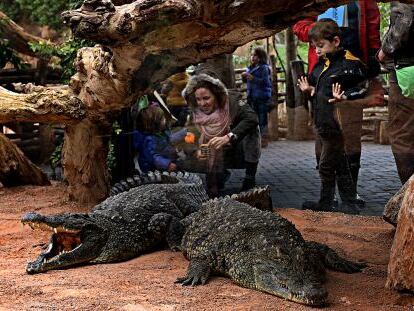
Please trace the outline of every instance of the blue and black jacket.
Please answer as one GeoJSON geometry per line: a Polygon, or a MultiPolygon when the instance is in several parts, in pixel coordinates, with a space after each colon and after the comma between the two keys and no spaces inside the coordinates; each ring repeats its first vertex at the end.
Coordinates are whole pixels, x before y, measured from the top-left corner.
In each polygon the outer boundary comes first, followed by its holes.
{"type": "Polygon", "coordinates": [[[271,72],[269,66],[266,64],[259,64],[255,66],[249,66],[246,72],[254,76],[252,80],[247,80],[247,97],[253,99],[262,100],[264,103],[272,97],[272,87],[271,72]]]}
{"type": "Polygon", "coordinates": [[[310,74],[309,79],[309,84],[315,87],[315,92],[312,101],[312,112],[315,126],[319,135],[323,137],[330,137],[341,134],[341,127],[337,120],[335,104],[327,101],[333,97],[332,92],[332,84],[339,83],[344,94],[348,100],[363,98],[367,92],[363,82],[367,79],[366,69],[364,64],[356,57],[346,50],[340,49],[336,53],[330,54],[325,57],[321,57],[310,74]]]}

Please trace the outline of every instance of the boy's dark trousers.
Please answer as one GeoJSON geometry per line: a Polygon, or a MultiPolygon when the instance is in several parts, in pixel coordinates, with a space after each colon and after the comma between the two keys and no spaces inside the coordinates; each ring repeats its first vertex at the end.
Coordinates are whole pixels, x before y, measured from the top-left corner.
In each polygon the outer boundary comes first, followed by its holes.
{"type": "Polygon", "coordinates": [[[350,204],[355,197],[356,193],[354,185],[344,150],[344,142],[342,134],[332,135],[328,137],[323,137],[318,135],[322,143],[321,156],[319,166],[319,172],[321,180],[321,191],[319,203],[320,207],[324,210],[331,210],[333,205],[335,190],[335,182],[337,182],[339,194],[344,204],[350,204]]]}

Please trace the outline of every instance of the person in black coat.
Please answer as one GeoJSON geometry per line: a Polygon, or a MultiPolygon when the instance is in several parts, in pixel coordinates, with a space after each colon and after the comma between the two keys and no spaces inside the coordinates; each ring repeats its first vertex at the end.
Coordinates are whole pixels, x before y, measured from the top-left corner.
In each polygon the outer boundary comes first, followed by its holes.
{"type": "Polygon", "coordinates": [[[310,93],[312,100],[312,111],[314,124],[319,138],[322,144],[322,149],[319,167],[319,172],[322,184],[319,202],[305,202],[302,208],[315,210],[332,211],[334,202],[335,188],[336,182],[343,204],[343,209],[356,214],[358,211],[353,201],[356,196],[356,190],[354,186],[344,149],[344,141],[340,123],[337,117],[335,103],[347,100],[359,99],[365,95],[366,89],[361,85],[366,79],[366,71],[362,62],[348,51],[341,47],[339,26],[331,19],[322,19],[316,23],[308,35],[315,47],[319,60],[310,74],[309,80],[305,77],[299,78],[298,85],[302,91],[310,93]]]}

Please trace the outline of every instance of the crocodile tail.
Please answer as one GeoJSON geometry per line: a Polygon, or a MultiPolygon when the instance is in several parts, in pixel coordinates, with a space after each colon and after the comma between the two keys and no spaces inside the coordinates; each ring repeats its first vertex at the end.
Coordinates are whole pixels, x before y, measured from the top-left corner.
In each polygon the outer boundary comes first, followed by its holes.
{"type": "Polygon", "coordinates": [[[139,175],[134,175],[125,179],[120,181],[113,185],[110,191],[110,196],[113,196],[123,192],[129,191],[130,189],[149,184],[173,184],[180,183],[202,185],[201,178],[197,175],[193,173],[185,172],[170,172],[151,171],[147,173],[139,175]]]}
{"type": "Polygon", "coordinates": [[[255,187],[247,191],[236,194],[231,195],[230,198],[239,202],[245,203],[250,205],[261,210],[268,211],[272,211],[273,209],[272,203],[272,199],[270,195],[270,186],[266,185],[267,186],[255,187]]]}
{"type": "Polygon", "coordinates": [[[352,273],[361,272],[361,270],[368,266],[364,263],[350,261],[340,256],[331,248],[326,245],[317,242],[311,241],[307,241],[307,247],[309,251],[317,256],[319,256],[324,264],[325,267],[332,270],[347,273],[352,273]]]}
{"type": "Polygon", "coordinates": [[[110,191],[110,196],[113,196],[139,186],[147,184],[164,183],[178,183],[177,179],[174,178],[167,175],[162,174],[158,171],[151,171],[147,173],[139,175],[134,175],[125,179],[120,181],[113,185],[110,191]]]}

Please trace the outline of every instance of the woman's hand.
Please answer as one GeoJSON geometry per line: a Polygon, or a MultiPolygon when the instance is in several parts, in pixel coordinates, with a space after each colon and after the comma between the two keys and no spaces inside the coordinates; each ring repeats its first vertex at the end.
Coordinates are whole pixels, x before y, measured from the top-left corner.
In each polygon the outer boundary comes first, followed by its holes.
{"type": "Polygon", "coordinates": [[[252,80],[253,80],[253,75],[249,74],[251,73],[243,72],[241,75],[243,79],[252,80]]]}
{"type": "Polygon", "coordinates": [[[344,91],[341,92],[341,86],[339,83],[335,83],[333,84],[332,85],[332,90],[333,98],[328,100],[329,103],[333,103],[340,102],[347,99],[345,95],[344,96],[344,91]]]}
{"type": "Polygon", "coordinates": [[[177,170],[177,165],[175,163],[171,162],[168,166],[167,171],[169,172],[173,172],[177,170]]]}
{"type": "Polygon", "coordinates": [[[200,149],[198,149],[195,154],[195,155],[197,159],[202,161],[207,160],[207,155],[202,153],[200,149]]]}
{"type": "Polygon", "coordinates": [[[306,92],[310,93],[311,96],[313,96],[315,92],[315,88],[312,86],[310,86],[306,76],[301,76],[298,80],[298,86],[302,92],[306,92]]]}
{"type": "Polygon", "coordinates": [[[220,149],[224,146],[230,142],[230,137],[227,135],[223,135],[225,136],[217,137],[213,137],[208,143],[209,148],[215,149],[216,150],[220,149]]]}

